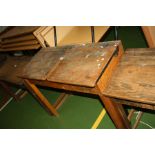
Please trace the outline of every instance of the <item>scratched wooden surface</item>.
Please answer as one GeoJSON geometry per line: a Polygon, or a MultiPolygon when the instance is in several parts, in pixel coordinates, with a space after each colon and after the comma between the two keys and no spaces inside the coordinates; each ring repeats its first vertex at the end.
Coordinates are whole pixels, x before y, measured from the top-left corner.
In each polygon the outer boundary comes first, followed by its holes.
{"type": "Polygon", "coordinates": [[[94,46],[92,49],[92,46],[88,47],[79,47],[73,48],[69,50],[66,50],[64,54],[60,59],[59,63],[55,69],[49,72],[47,79],[49,81],[63,83],[71,84],[88,86],[92,87],[95,86],[96,82],[100,75],[102,71],[112,56],[114,52],[115,47],[113,47],[107,46],[109,47],[102,48],[99,46],[94,46]]]}
{"type": "Polygon", "coordinates": [[[155,56],[155,48],[128,48],[130,49],[126,49],[125,53],[129,55],[136,56],[140,55],[143,56],[155,56]]]}
{"type": "Polygon", "coordinates": [[[71,46],[67,46],[61,49],[61,48],[43,48],[33,57],[33,59],[27,65],[23,70],[22,74],[21,75],[22,77],[32,79],[45,80],[48,73],[55,65],[59,59],[63,54],[65,49],[67,48],[71,48],[71,46]]]}
{"type": "Polygon", "coordinates": [[[34,57],[28,65],[24,68],[23,72],[22,77],[32,79],[44,80],[46,79],[49,81],[63,83],[67,84],[82,85],[91,87],[95,86],[96,81],[97,81],[108,62],[113,55],[116,49],[116,44],[120,43],[119,42],[119,41],[115,41],[113,42],[109,42],[90,44],[84,44],[86,45],[81,44],[77,45],[65,46],[54,48],[49,48],[41,49],[34,57]]]}
{"type": "Polygon", "coordinates": [[[5,33],[0,36],[0,38],[4,39],[5,38],[15,37],[18,36],[23,35],[28,33],[32,33],[34,31],[38,28],[40,27],[38,26],[17,26],[13,27],[5,33]]]}
{"type": "Polygon", "coordinates": [[[35,45],[39,43],[36,39],[32,39],[34,40],[25,41],[14,43],[7,44],[0,46],[5,49],[10,48],[18,47],[23,46],[31,45],[35,45]]]}
{"type": "Polygon", "coordinates": [[[123,56],[121,61],[116,69],[110,82],[108,86],[104,91],[103,94],[113,97],[117,98],[146,103],[155,104],[155,50],[151,49],[135,49],[131,50],[127,50],[127,53],[123,56]],[[138,51],[137,53],[135,52],[138,51]]]}
{"type": "Polygon", "coordinates": [[[10,57],[10,56],[4,61],[6,62],[2,62],[4,63],[0,65],[0,80],[3,80],[11,83],[18,84],[22,84],[22,79],[17,76],[20,75],[22,70],[29,61],[30,61],[31,57],[29,56],[14,57],[10,57]]]}

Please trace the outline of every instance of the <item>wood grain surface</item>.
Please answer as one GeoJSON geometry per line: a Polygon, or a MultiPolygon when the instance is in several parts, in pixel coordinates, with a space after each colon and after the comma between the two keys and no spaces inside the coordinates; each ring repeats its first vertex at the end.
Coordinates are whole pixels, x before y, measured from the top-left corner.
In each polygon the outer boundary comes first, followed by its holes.
{"type": "Polygon", "coordinates": [[[61,56],[56,68],[50,71],[48,75],[47,76],[47,80],[49,81],[63,83],[69,84],[82,85],[87,86],[94,87],[101,73],[110,59],[112,57],[115,50],[115,47],[109,47],[102,48],[99,46],[86,46],[82,47],[76,47],[65,51],[64,55],[61,56]]]}
{"type": "Polygon", "coordinates": [[[125,54],[127,54],[133,56],[139,56],[137,55],[146,56],[155,56],[155,48],[130,48],[125,50],[125,54]]]}
{"type": "Polygon", "coordinates": [[[128,50],[127,54],[124,54],[121,61],[116,69],[108,86],[104,91],[103,94],[112,97],[133,101],[146,103],[155,104],[155,56],[155,52],[151,49],[146,50],[148,49],[143,50],[139,49],[136,55],[136,49],[133,50],[135,51],[129,50],[128,50]],[[147,53],[148,51],[152,53],[151,55],[147,53]]]}
{"type": "Polygon", "coordinates": [[[34,45],[38,44],[38,42],[35,38],[34,40],[24,41],[19,42],[15,43],[13,43],[2,45],[2,48],[6,49],[9,48],[18,47],[30,45],[34,45]]]}
{"type": "Polygon", "coordinates": [[[54,48],[44,48],[39,51],[31,61],[24,69],[22,76],[22,77],[32,79],[44,80],[46,79],[49,81],[68,84],[81,85],[92,87],[95,85],[100,75],[106,66],[106,65],[114,53],[116,48],[115,43],[117,42],[105,42],[107,43],[85,44],[86,45],[81,44],[77,45],[65,46],[54,48]]]}
{"type": "Polygon", "coordinates": [[[14,47],[3,49],[5,48],[0,48],[0,52],[5,52],[16,51],[27,50],[25,51],[39,49],[41,47],[40,44],[36,44],[34,45],[28,45],[24,46],[14,47]]]}
{"type": "Polygon", "coordinates": [[[155,26],[142,26],[142,28],[144,35],[149,47],[151,48],[155,47],[155,26]]]}
{"type": "Polygon", "coordinates": [[[3,39],[2,45],[3,44],[6,45],[4,44],[17,43],[22,41],[26,41],[35,39],[35,37],[31,34],[27,34],[29,35],[23,35],[19,37],[15,37],[7,39],[3,39]]]}
{"type": "Polygon", "coordinates": [[[18,36],[26,34],[31,33],[37,29],[38,28],[40,27],[37,26],[16,26],[12,28],[5,33],[0,36],[0,38],[4,39],[5,38],[9,38],[18,36]]]}
{"type": "Polygon", "coordinates": [[[47,47],[49,48],[42,48],[33,58],[30,62],[23,70],[23,72],[21,76],[25,78],[32,79],[45,80],[48,73],[55,65],[63,53],[63,50],[67,49],[65,48],[70,48],[72,47],[67,47],[62,49],[60,48],[51,48],[47,47]]]}

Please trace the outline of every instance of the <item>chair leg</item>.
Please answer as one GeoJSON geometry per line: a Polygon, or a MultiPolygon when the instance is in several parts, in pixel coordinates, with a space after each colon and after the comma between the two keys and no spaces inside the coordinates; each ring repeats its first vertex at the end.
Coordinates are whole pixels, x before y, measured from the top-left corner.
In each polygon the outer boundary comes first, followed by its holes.
{"type": "MultiPolygon", "coordinates": [[[[144,112],[140,111],[136,120],[132,128],[132,129],[136,129],[138,125],[143,114],[143,113],[144,112]]],[[[128,116],[128,119],[130,122],[133,115],[136,110],[135,109],[131,109],[128,116]]]]}
{"type": "Polygon", "coordinates": [[[128,116],[128,120],[131,121],[131,119],[135,111],[135,109],[131,109],[128,116]]]}
{"type": "Polygon", "coordinates": [[[55,109],[59,109],[60,107],[69,96],[69,94],[63,93],[62,92],[56,101],[54,105],[55,109]]]}

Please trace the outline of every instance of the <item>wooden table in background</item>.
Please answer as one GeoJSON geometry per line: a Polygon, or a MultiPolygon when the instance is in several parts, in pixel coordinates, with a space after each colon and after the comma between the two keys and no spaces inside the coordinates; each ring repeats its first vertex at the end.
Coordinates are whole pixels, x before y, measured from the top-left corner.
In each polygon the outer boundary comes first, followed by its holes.
{"type": "Polygon", "coordinates": [[[17,91],[18,93],[19,94],[14,93],[11,88],[12,86],[12,84],[17,86],[21,88],[23,85],[23,80],[20,78],[16,76],[21,73],[25,65],[30,61],[32,57],[30,56],[23,56],[17,57],[5,55],[5,59],[0,65],[0,87],[4,89],[1,90],[4,92],[2,96],[3,96],[3,99],[1,103],[0,104],[0,109],[5,105],[10,98],[11,97],[18,101],[22,96],[26,93],[24,89],[23,91],[19,89],[21,91],[17,91]]]}
{"type": "Polygon", "coordinates": [[[54,105],[50,104],[43,94],[38,89],[37,85],[50,87],[64,90],[68,91],[84,93],[93,94],[98,96],[101,100],[117,128],[130,128],[130,124],[128,120],[124,110],[121,104],[113,103],[113,101],[107,97],[103,96],[103,91],[104,91],[112,74],[113,71],[120,60],[123,53],[123,49],[122,45],[120,41],[114,41],[110,42],[99,43],[87,44],[81,44],[77,45],[48,48],[44,48],[39,51],[28,64],[24,69],[21,76],[24,80],[25,85],[29,90],[40,102],[42,104],[53,114],[57,116],[58,115],[57,108],[60,105],[54,105]]]}

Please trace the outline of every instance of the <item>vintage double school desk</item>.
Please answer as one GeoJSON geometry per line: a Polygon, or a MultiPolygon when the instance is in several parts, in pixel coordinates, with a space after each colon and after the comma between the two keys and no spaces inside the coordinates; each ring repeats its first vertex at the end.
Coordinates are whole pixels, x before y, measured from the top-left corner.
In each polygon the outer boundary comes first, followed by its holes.
{"type": "Polygon", "coordinates": [[[131,125],[123,108],[122,104],[127,104],[133,106],[138,106],[144,108],[153,109],[155,102],[154,91],[155,93],[155,88],[154,84],[155,80],[155,61],[154,50],[150,49],[138,49],[136,50],[132,49],[124,53],[122,45],[120,41],[112,41],[110,42],[97,43],[89,44],[83,44],[66,46],[51,48],[41,49],[33,58],[24,69],[22,75],[20,75],[24,80],[25,85],[46,108],[53,114],[57,116],[58,114],[57,110],[60,105],[58,104],[54,105],[50,104],[43,94],[38,89],[37,85],[50,87],[75,92],[85,93],[97,95],[99,97],[117,128],[131,128],[131,125]]]}
{"type": "MultiPolygon", "coordinates": [[[[109,26],[86,26],[88,27],[82,26],[83,27],[75,26],[57,26],[59,27],[47,26],[15,26],[11,27],[8,27],[5,31],[0,34],[0,53],[1,51],[0,58],[0,88],[2,85],[2,88],[7,92],[3,95],[4,100],[0,104],[0,109],[1,111],[1,107],[5,106],[10,99],[10,97],[12,97],[16,99],[18,98],[16,94],[16,93],[20,91],[20,89],[18,89],[14,94],[11,90],[10,87],[10,83],[16,86],[17,85],[23,86],[22,79],[21,79],[17,77],[17,73],[21,71],[25,64],[25,61],[28,63],[30,61],[28,60],[24,60],[24,57],[27,59],[26,56],[14,56],[7,57],[6,61],[2,62],[3,54],[7,55],[9,51],[13,53],[22,50],[32,52],[39,50],[42,47],[44,47],[69,44],[78,42],[83,43],[91,42],[91,40],[95,42],[99,41],[99,40],[106,32],[109,28],[109,26]],[[9,95],[6,94],[11,94],[9,95]]],[[[68,94],[62,93],[57,100],[56,103],[61,102],[61,103],[67,98],[68,94]]],[[[21,92],[18,96],[22,98],[21,92]]]]}
{"type": "Polygon", "coordinates": [[[88,44],[83,44],[66,46],[49,48],[44,48],[39,51],[33,58],[28,65],[24,68],[23,72],[22,77],[26,86],[45,107],[54,115],[58,115],[57,108],[58,105],[54,105],[50,104],[37,87],[37,85],[44,86],[61,89],[69,91],[93,94],[98,95],[105,106],[115,124],[117,128],[130,128],[129,121],[124,117],[125,113],[123,108],[120,104],[116,104],[112,102],[109,98],[105,97],[102,93],[106,86],[116,65],[120,60],[123,53],[123,49],[122,45],[120,41],[113,41],[111,42],[98,43],[88,44]]]}

